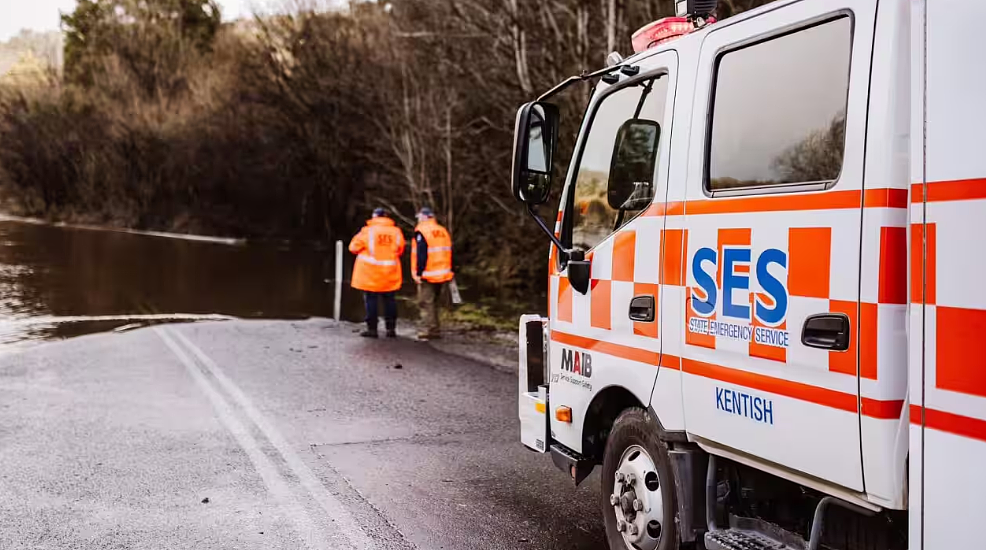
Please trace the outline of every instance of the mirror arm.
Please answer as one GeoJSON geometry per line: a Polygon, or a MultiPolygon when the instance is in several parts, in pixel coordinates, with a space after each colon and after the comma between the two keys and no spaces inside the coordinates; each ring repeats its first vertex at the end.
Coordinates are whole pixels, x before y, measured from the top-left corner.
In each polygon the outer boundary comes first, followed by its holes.
{"type": "Polygon", "coordinates": [[[589,73],[584,71],[579,75],[574,75],[569,77],[546,92],[537,98],[537,101],[545,101],[563,91],[573,84],[594,78],[620,70],[623,65],[614,65],[589,73]]]}
{"type": "Polygon", "coordinates": [[[622,226],[624,218],[626,213],[626,209],[621,207],[618,212],[616,222],[612,231],[614,232],[618,230],[622,226]]]}
{"type": "Polygon", "coordinates": [[[565,249],[565,248],[557,236],[555,236],[554,232],[548,228],[541,218],[535,213],[533,205],[527,204],[527,210],[529,214],[539,226],[549,237],[554,245],[563,253],[569,253],[572,251],[565,249]]]}

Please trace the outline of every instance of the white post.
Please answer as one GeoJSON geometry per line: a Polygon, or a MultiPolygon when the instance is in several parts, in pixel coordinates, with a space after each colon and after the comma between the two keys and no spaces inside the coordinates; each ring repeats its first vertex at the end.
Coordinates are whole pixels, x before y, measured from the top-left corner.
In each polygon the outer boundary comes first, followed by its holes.
{"type": "Polygon", "coordinates": [[[337,239],[335,250],[335,270],[334,287],[335,291],[334,298],[334,319],[338,322],[341,316],[341,300],[343,269],[343,241],[337,239]]]}

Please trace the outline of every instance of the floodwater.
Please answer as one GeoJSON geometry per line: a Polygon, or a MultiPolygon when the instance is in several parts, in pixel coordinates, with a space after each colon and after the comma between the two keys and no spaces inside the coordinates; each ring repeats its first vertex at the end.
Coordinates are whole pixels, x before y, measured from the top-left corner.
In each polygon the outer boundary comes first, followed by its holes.
{"type": "MultiPolygon", "coordinates": [[[[1,220],[0,225],[0,345],[9,346],[102,331],[121,330],[154,322],[219,318],[226,316],[246,318],[283,318],[332,317],[333,311],[334,251],[308,246],[262,243],[236,244],[1,220]]],[[[361,296],[343,284],[343,317],[350,320],[362,319],[361,296]]],[[[344,280],[348,280],[352,259],[348,252],[344,261],[344,280]]]]}

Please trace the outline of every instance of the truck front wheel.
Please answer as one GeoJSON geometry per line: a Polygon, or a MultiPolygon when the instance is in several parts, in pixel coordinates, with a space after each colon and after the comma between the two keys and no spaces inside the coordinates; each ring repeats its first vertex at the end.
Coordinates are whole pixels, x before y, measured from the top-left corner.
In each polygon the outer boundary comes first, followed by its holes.
{"type": "Polygon", "coordinates": [[[615,422],[606,443],[601,474],[601,501],[609,550],[670,550],[678,548],[679,535],[675,518],[677,509],[673,475],[666,445],[658,437],[658,427],[645,410],[635,407],[623,411],[615,422]]]}

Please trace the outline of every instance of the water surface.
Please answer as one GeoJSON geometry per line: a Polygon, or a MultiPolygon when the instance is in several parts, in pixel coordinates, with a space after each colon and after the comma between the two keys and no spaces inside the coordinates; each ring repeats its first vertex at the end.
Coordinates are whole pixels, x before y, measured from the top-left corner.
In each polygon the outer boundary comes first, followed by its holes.
{"type": "MultiPolygon", "coordinates": [[[[334,275],[333,251],[313,246],[264,243],[234,244],[0,220],[0,344],[21,343],[115,329],[147,321],[128,316],[175,316],[224,315],[247,318],[304,318],[312,316],[332,317],[334,287],[328,279],[334,275]]],[[[344,317],[357,320],[362,318],[360,296],[343,285],[344,317]]],[[[352,266],[345,265],[346,279],[352,266]]]]}

